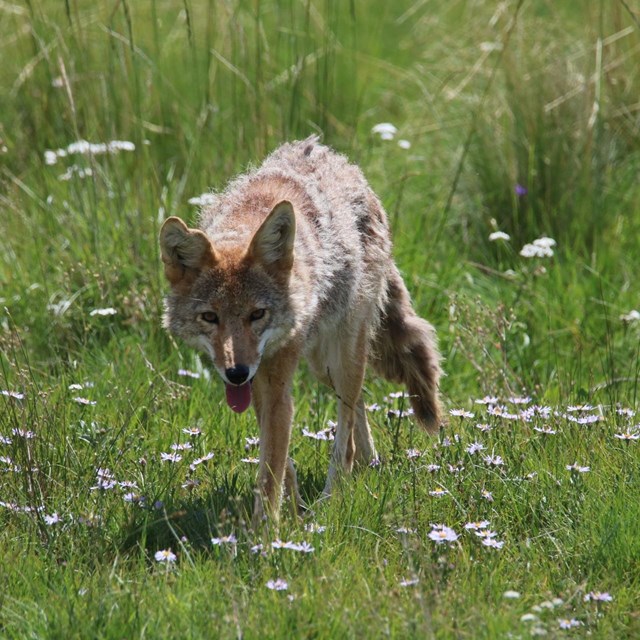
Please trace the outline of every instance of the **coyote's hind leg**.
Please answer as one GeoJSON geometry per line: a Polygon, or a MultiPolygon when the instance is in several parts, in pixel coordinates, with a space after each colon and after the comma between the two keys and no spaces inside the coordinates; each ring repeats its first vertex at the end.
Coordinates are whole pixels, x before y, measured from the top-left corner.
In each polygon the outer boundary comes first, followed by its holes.
{"type": "Polygon", "coordinates": [[[373,444],[364,413],[364,406],[361,399],[361,392],[366,367],[367,347],[367,335],[366,326],[362,325],[355,335],[347,335],[332,348],[329,360],[328,374],[338,399],[338,420],[335,439],[327,479],[324,490],[324,495],[330,495],[333,485],[340,474],[350,474],[355,460],[358,441],[361,445],[364,453],[371,452],[373,444]]]}

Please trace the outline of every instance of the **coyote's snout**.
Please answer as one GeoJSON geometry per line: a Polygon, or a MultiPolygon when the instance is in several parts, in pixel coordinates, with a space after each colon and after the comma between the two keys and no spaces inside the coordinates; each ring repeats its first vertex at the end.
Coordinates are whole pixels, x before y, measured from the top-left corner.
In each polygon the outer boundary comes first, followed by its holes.
{"type": "Polygon", "coordinates": [[[260,464],[256,516],[260,519],[264,506],[277,517],[284,476],[296,477],[287,458],[293,409],[291,391],[294,372],[300,358],[305,356],[317,377],[335,390],[338,400],[338,425],[325,493],[329,493],[339,471],[349,473],[355,461],[369,463],[376,455],[361,393],[367,360],[386,378],[406,384],[417,420],[430,431],[437,429],[440,419],[438,392],[440,361],[433,327],[414,313],[406,287],[392,259],[389,233],[384,210],[359,169],[312,138],[280,147],[258,169],[235,179],[201,214],[199,229],[190,229],[177,217],[166,219],[160,234],[161,253],[171,290],[166,301],[165,325],[171,332],[208,354],[225,385],[227,404],[240,413],[253,404],[260,427],[260,464]]]}

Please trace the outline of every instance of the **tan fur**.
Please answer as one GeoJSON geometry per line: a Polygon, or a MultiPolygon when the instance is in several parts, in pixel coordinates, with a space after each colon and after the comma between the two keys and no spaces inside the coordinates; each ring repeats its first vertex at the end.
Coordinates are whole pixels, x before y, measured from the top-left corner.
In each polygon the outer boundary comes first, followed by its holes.
{"type": "Polygon", "coordinates": [[[260,520],[265,512],[277,518],[284,479],[293,498],[300,502],[292,462],[287,458],[293,411],[292,390],[294,373],[301,358],[305,356],[318,378],[333,388],[338,399],[338,427],[324,492],[328,496],[339,476],[350,473],[355,463],[366,464],[377,456],[361,393],[367,362],[388,379],[406,384],[417,420],[432,432],[441,419],[438,391],[440,359],[433,327],[414,313],[406,287],[392,259],[389,233],[385,211],[358,168],[312,138],[280,147],[259,168],[235,179],[201,214],[199,229],[190,229],[177,217],[166,220],[160,235],[162,257],[171,289],[166,301],[165,324],[170,331],[208,354],[232,394],[248,386],[231,378],[241,370],[251,379],[251,397],[260,428],[260,463],[254,519],[260,520]]]}

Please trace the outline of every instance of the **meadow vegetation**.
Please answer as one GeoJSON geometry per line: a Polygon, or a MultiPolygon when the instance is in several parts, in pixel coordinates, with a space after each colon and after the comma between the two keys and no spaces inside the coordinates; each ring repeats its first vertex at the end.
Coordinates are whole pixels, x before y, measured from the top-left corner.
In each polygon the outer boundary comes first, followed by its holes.
{"type": "Polygon", "coordinates": [[[640,12],[629,0],[473,0],[370,0],[93,1],[0,1],[0,481],[0,636],[8,638],[419,638],[640,637],[640,287],[640,12]],[[438,331],[447,376],[441,385],[449,423],[433,438],[416,428],[397,389],[370,377],[366,397],[381,460],[345,482],[329,502],[317,502],[326,474],[335,406],[332,395],[302,369],[298,377],[292,453],[309,513],[301,523],[285,509],[280,527],[259,535],[249,531],[257,428],[251,414],[233,415],[225,405],[222,386],[193,352],[173,342],[161,327],[163,280],[156,235],[169,214],[195,223],[200,195],[217,188],[284,141],[315,134],[359,164],[388,209],[397,259],[419,311],[438,331]]]}

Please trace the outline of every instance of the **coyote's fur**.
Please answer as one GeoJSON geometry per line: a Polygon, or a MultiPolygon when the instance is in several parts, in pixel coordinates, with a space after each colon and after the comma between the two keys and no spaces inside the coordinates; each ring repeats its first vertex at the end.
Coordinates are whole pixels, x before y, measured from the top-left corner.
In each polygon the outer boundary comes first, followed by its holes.
{"type": "Polygon", "coordinates": [[[174,334],[208,354],[226,386],[226,400],[233,410],[243,412],[252,401],[260,428],[260,468],[254,518],[261,519],[264,509],[277,518],[284,476],[295,485],[295,473],[288,454],[293,412],[292,382],[299,360],[304,356],[317,377],[335,391],[338,402],[338,423],[325,491],[328,495],[339,473],[349,473],[355,463],[369,463],[376,455],[361,391],[367,362],[388,380],[406,384],[416,419],[429,431],[437,430],[441,416],[438,394],[440,359],[433,326],[415,314],[407,290],[391,255],[391,243],[385,211],[360,170],[340,155],[311,138],[281,146],[258,168],[236,178],[202,210],[198,229],[190,229],[176,216],[165,221],[160,234],[161,253],[171,290],[166,300],[165,326],[174,334]]]}

